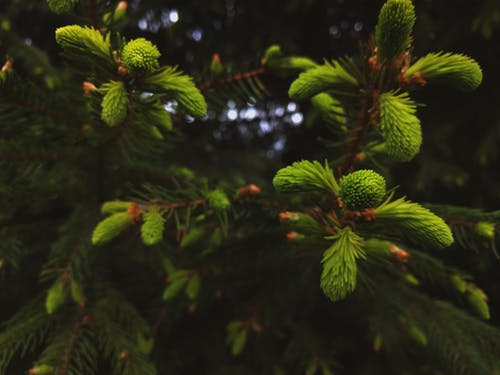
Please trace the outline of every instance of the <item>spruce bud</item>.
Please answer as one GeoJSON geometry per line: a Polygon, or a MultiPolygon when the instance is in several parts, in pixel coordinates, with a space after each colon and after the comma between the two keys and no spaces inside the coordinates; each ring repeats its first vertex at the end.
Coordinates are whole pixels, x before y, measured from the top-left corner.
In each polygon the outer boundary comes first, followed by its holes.
{"type": "Polygon", "coordinates": [[[372,170],[359,170],[345,176],[340,179],[340,194],[343,201],[349,209],[359,210],[374,207],[381,203],[386,193],[386,186],[385,179],[380,175],[372,170]]]}
{"type": "Polygon", "coordinates": [[[72,279],[71,281],[70,288],[70,293],[73,300],[76,303],[81,307],[85,307],[85,297],[82,288],[79,283],[72,279]]]}
{"type": "Polygon", "coordinates": [[[395,57],[405,50],[409,46],[411,39],[411,35],[416,18],[414,7],[411,0],[388,0],[383,6],[379,14],[378,22],[375,31],[375,35],[376,45],[378,49],[378,58],[380,62],[395,57]]]}
{"type": "Polygon", "coordinates": [[[214,53],[210,64],[210,72],[215,76],[219,76],[223,73],[224,69],[222,64],[220,56],[218,53],[214,53]]]}
{"type": "Polygon", "coordinates": [[[124,83],[120,81],[112,81],[102,86],[106,93],[101,104],[102,110],[101,117],[104,122],[110,126],[115,126],[121,124],[125,119],[127,115],[127,92],[124,83]]]}
{"type": "Polygon", "coordinates": [[[38,365],[28,370],[28,375],[46,375],[53,374],[54,372],[54,368],[51,366],[46,365],[44,364],[40,364],[42,365],[38,365]]]}
{"type": "Polygon", "coordinates": [[[70,12],[75,6],[78,2],[78,0],[47,0],[48,5],[51,10],[52,11],[57,14],[62,14],[70,12]]]}
{"type": "Polygon", "coordinates": [[[163,232],[164,228],[165,220],[160,212],[158,207],[151,207],[148,211],[143,214],[143,219],[144,221],[141,227],[141,234],[144,244],[149,245],[147,246],[153,245],[159,242],[163,239],[163,232]]]}
{"type": "Polygon", "coordinates": [[[376,208],[374,212],[377,221],[385,226],[393,232],[407,239],[412,243],[424,248],[445,248],[449,246],[453,243],[453,236],[450,229],[444,220],[419,204],[404,200],[406,198],[401,198],[392,202],[386,203],[376,208]]]}
{"type": "Polygon", "coordinates": [[[224,211],[228,209],[231,205],[231,204],[226,194],[220,189],[216,189],[208,194],[208,200],[209,204],[214,210],[219,211],[224,211]]]}
{"type": "Polygon", "coordinates": [[[101,207],[101,213],[104,214],[110,214],[118,212],[123,212],[128,210],[129,208],[133,203],[134,202],[120,201],[117,200],[113,201],[109,201],[104,203],[101,207]]]}
{"type": "Polygon", "coordinates": [[[159,64],[158,60],[161,55],[156,46],[149,41],[143,38],[138,38],[127,43],[122,50],[122,62],[129,72],[140,74],[146,73],[158,68],[159,64]]]}
{"type": "Polygon", "coordinates": [[[52,314],[65,302],[67,293],[66,292],[66,286],[62,279],[58,279],[52,286],[49,290],[47,294],[45,302],[46,310],[48,314],[52,314]]]}
{"type": "Polygon", "coordinates": [[[430,53],[416,61],[406,72],[407,77],[410,78],[420,75],[425,82],[428,81],[442,83],[463,91],[473,91],[481,84],[483,77],[482,69],[478,63],[473,59],[465,55],[449,53],[430,53]]]}
{"type": "Polygon", "coordinates": [[[134,216],[126,212],[120,212],[112,215],[101,221],[96,227],[93,232],[92,237],[92,244],[97,245],[101,245],[110,241],[119,235],[123,231],[132,224],[134,220],[134,216]]]}
{"type": "Polygon", "coordinates": [[[487,302],[487,298],[483,291],[476,287],[472,287],[469,291],[467,297],[469,303],[478,316],[485,320],[489,320],[491,315],[490,314],[489,307],[487,302]]]}
{"type": "Polygon", "coordinates": [[[475,227],[476,233],[480,236],[484,238],[491,239],[493,239],[495,234],[495,224],[488,222],[478,222],[475,227]]]}
{"type": "Polygon", "coordinates": [[[382,134],[385,139],[385,147],[384,152],[394,160],[401,162],[406,162],[412,160],[419,151],[422,141],[422,134],[420,122],[416,114],[416,105],[409,97],[407,93],[397,94],[393,92],[385,92],[380,97],[380,127],[382,134]]]}

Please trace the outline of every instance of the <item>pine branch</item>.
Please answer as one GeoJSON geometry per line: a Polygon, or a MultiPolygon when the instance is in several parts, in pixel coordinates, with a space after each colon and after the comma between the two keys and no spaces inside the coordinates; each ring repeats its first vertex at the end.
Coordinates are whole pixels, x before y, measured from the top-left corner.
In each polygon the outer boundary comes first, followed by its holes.
{"type": "Polygon", "coordinates": [[[497,257],[499,256],[496,246],[496,241],[499,237],[500,233],[500,211],[485,212],[481,209],[477,209],[447,205],[427,204],[424,206],[428,207],[439,214],[451,228],[458,244],[462,247],[471,249],[477,251],[487,248],[492,250],[497,257]]]}
{"type": "MultiPolygon", "coordinates": [[[[500,331],[496,328],[473,318],[460,310],[445,302],[437,301],[402,283],[395,283],[391,278],[380,273],[376,276],[372,271],[370,277],[377,287],[363,297],[369,298],[368,304],[373,304],[374,312],[371,317],[373,328],[376,332],[383,326],[382,349],[387,348],[387,355],[393,355],[399,351],[401,356],[405,355],[401,337],[405,335],[412,340],[420,340],[425,338],[425,343],[421,340],[421,347],[424,352],[425,358],[435,358],[443,368],[455,375],[464,375],[491,374],[497,365],[496,360],[500,354],[500,331]],[[386,329],[390,326],[394,328],[394,322],[399,320],[403,322],[402,329],[386,329]],[[419,339],[411,329],[411,324],[415,324],[420,330],[419,339]]],[[[408,347],[413,351],[413,345],[408,347]]]]}
{"type": "Polygon", "coordinates": [[[0,334],[0,375],[7,375],[8,365],[13,358],[17,353],[22,358],[39,347],[45,339],[47,334],[53,326],[54,320],[47,316],[44,305],[44,296],[39,296],[19,310],[12,318],[3,324],[3,330],[0,334]]]}
{"type": "Polygon", "coordinates": [[[88,325],[88,317],[81,310],[71,322],[52,333],[50,343],[41,355],[38,362],[51,367],[54,375],[91,375],[96,373],[96,366],[98,362],[98,352],[95,346],[95,339],[93,333],[88,325]]]}
{"type": "Polygon", "coordinates": [[[206,91],[217,88],[217,87],[247,79],[260,76],[266,73],[267,71],[265,67],[260,67],[248,71],[235,73],[228,76],[222,79],[212,81],[204,83],[199,86],[201,91],[206,91]]]}
{"type": "Polygon", "coordinates": [[[363,143],[373,125],[373,118],[370,110],[377,105],[374,101],[376,90],[373,88],[369,89],[363,100],[362,104],[359,110],[359,116],[353,128],[354,129],[348,136],[345,141],[345,147],[346,151],[343,157],[344,161],[339,168],[341,176],[348,173],[348,172],[353,170],[358,154],[362,151],[363,143]]]}
{"type": "Polygon", "coordinates": [[[69,218],[59,229],[59,238],[53,245],[49,258],[42,268],[40,276],[42,281],[58,278],[62,278],[63,280],[76,279],[79,283],[88,273],[90,264],[88,258],[91,248],[90,241],[90,237],[93,227],[95,218],[83,209],[75,209],[69,218]]]}
{"type": "Polygon", "coordinates": [[[156,370],[146,357],[137,346],[130,334],[119,326],[108,316],[104,312],[94,309],[89,316],[90,322],[95,328],[99,347],[103,356],[107,359],[111,361],[112,369],[112,374],[117,375],[156,375],[156,370]]]}
{"type": "Polygon", "coordinates": [[[44,118],[50,119],[56,123],[60,123],[72,128],[78,127],[75,123],[75,117],[70,117],[63,112],[63,107],[66,102],[63,97],[54,97],[52,91],[46,88],[42,89],[30,82],[26,82],[15,74],[11,74],[5,81],[0,84],[0,104],[8,105],[11,109],[19,110],[23,117],[27,113],[34,114],[44,118]]]}

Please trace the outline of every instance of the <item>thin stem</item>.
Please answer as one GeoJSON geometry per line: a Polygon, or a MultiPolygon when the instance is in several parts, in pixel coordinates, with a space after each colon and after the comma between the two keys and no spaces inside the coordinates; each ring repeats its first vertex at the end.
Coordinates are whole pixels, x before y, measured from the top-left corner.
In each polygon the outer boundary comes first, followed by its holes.
{"type": "Polygon", "coordinates": [[[351,137],[346,140],[347,155],[345,160],[340,169],[341,176],[351,171],[354,167],[357,156],[362,150],[363,142],[371,127],[372,117],[370,110],[373,108],[374,104],[373,96],[374,89],[370,87],[363,101],[363,103],[359,112],[360,115],[353,133],[350,133],[351,137]]]}
{"type": "Polygon", "coordinates": [[[233,75],[220,80],[210,82],[200,85],[201,91],[213,89],[214,87],[223,85],[228,83],[235,82],[245,79],[261,75],[267,71],[264,67],[261,67],[256,69],[241,73],[240,72],[233,75]]]}
{"type": "Polygon", "coordinates": [[[94,28],[98,29],[99,27],[99,19],[97,11],[97,1],[95,0],[88,0],[88,15],[91,23],[94,28]]]}

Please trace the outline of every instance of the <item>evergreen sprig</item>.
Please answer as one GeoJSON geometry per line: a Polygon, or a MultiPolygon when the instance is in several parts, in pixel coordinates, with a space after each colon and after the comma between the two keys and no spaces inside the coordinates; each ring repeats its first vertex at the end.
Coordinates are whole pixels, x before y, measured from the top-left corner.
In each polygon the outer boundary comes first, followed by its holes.
{"type": "Polygon", "coordinates": [[[103,85],[100,89],[101,92],[105,93],[101,105],[102,110],[101,113],[101,117],[104,122],[110,126],[116,126],[124,122],[127,115],[127,92],[124,83],[120,81],[112,81],[103,85]]]}
{"type": "Polygon", "coordinates": [[[146,355],[139,349],[139,342],[126,330],[119,325],[104,312],[98,309],[94,309],[89,316],[93,324],[98,343],[98,347],[102,356],[111,363],[112,375],[156,375],[157,371],[146,355]]]}
{"type": "Polygon", "coordinates": [[[4,323],[0,335],[0,375],[8,375],[7,370],[10,363],[14,356],[18,355],[23,358],[29,353],[38,348],[46,338],[48,333],[54,325],[54,320],[47,317],[42,297],[38,297],[26,305],[20,310],[9,320],[4,323]]]}
{"type": "Polygon", "coordinates": [[[333,301],[341,300],[354,291],[356,286],[357,270],[356,260],[366,258],[363,248],[363,239],[351,230],[350,227],[345,227],[334,237],[335,241],[333,245],[325,251],[321,262],[323,267],[322,271],[320,284],[321,288],[327,297],[333,301]]]}
{"type": "Polygon", "coordinates": [[[280,192],[284,192],[288,193],[293,192],[324,191],[331,192],[334,196],[338,196],[339,192],[339,187],[331,169],[326,161],[324,166],[317,161],[310,161],[305,160],[296,162],[291,165],[281,169],[277,172],[273,180],[274,187],[280,192]]]}
{"type": "Polygon", "coordinates": [[[345,124],[347,120],[347,115],[345,110],[342,106],[341,102],[333,96],[326,93],[322,93],[315,95],[311,98],[311,102],[314,107],[320,112],[321,116],[327,123],[338,124],[345,124]]]}
{"type": "Polygon", "coordinates": [[[55,330],[51,333],[48,344],[40,356],[35,367],[44,365],[53,370],[47,374],[90,375],[95,374],[99,356],[94,334],[89,326],[83,321],[81,314],[76,314],[76,318],[72,323],[55,330]]]}
{"type": "Polygon", "coordinates": [[[195,117],[204,117],[207,111],[207,104],[202,94],[194,84],[191,77],[185,75],[174,67],[165,67],[146,75],[142,83],[144,89],[157,93],[163,93],[167,94],[177,101],[183,110],[195,117]]]}
{"type": "Polygon", "coordinates": [[[306,57],[298,56],[284,56],[280,46],[278,45],[272,45],[267,48],[261,60],[262,64],[267,67],[275,70],[280,74],[285,74],[287,75],[294,72],[301,72],[313,68],[317,67],[317,63],[310,59],[306,57]]]}
{"type": "Polygon", "coordinates": [[[143,219],[143,223],[141,227],[141,233],[142,239],[145,245],[150,246],[159,243],[163,239],[163,235],[164,227],[166,221],[158,207],[152,206],[142,215],[143,219]]]}
{"type": "Polygon", "coordinates": [[[411,41],[411,35],[416,19],[414,7],[411,0],[388,0],[382,7],[379,16],[375,31],[375,35],[376,45],[378,49],[378,57],[380,62],[384,62],[386,59],[390,59],[396,56],[405,50],[409,45],[411,41]]]}
{"type": "Polygon", "coordinates": [[[357,80],[344,68],[340,62],[336,61],[330,61],[332,62],[327,62],[323,65],[312,68],[300,74],[298,78],[292,83],[289,89],[289,97],[295,100],[304,100],[310,98],[315,95],[332,89],[344,88],[355,89],[358,84],[357,80]]]}
{"type": "MultiPolygon", "coordinates": [[[[351,326],[334,331],[337,339],[332,342],[328,323],[306,321],[318,313],[318,250],[323,251],[320,287],[329,300],[339,301],[357,289],[358,300],[334,306],[330,320],[345,316],[372,329],[375,351],[383,350],[395,371],[402,370],[397,362],[408,344],[411,356],[427,362],[411,371],[440,369],[455,374],[492,374],[498,371],[500,340],[498,330],[446,303],[437,301],[425,293],[442,289],[481,319],[491,318],[487,296],[471,277],[420,250],[447,247],[455,237],[460,245],[476,249],[493,246],[500,228],[500,213],[445,207],[435,210],[443,219],[424,207],[403,198],[379,204],[386,194],[384,178],[370,169],[372,151],[381,150],[397,161],[410,161],[420,150],[422,135],[414,101],[403,90],[430,82],[443,82],[467,91],[476,88],[483,78],[480,66],[468,56],[445,53],[428,54],[407,68],[412,60],[411,37],[415,16],[411,0],[387,0],[381,11],[375,33],[375,43],[366,43],[359,57],[343,58],[319,65],[307,56],[284,56],[279,46],[270,46],[260,62],[242,72],[216,55],[200,75],[211,80],[197,88],[192,79],[175,67],[159,67],[160,50],[144,37],[127,41],[117,32],[126,25],[126,3],[88,1],[88,15],[94,27],[71,25],[56,30],[56,41],[71,60],[70,69],[53,68],[47,53],[17,53],[25,37],[10,38],[8,18],[0,20],[1,46],[16,52],[0,69],[0,201],[4,204],[0,216],[0,268],[6,264],[24,266],[17,279],[31,282],[32,264],[43,257],[40,281],[44,290],[2,326],[0,334],[0,375],[9,375],[31,351],[36,359],[28,374],[90,375],[106,371],[114,375],[153,375],[157,372],[148,355],[166,334],[170,343],[196,331],[215,300],[250,318],[227,324],[227,341],[233,356],[248,354],[238,369],[222,357],[202,362],[213,366],[205,372],[245,372],[251,356],[259,359],[261,348],[281,347],[259,343],[290,339],[283,359],[253,370],[279,374],[294,371],[330,375],[350,348],[351,326]],[[347,154],[335,154],[338,182],[328,163],[302,160],[279,170],[272,181],[278,192],[309,193],[292,197],[293,212],[285,211],[263,184],[261,189],[239,174],[232,180],[226,176],[212,187],[197,173],[183,167],[178,145],[180,130],[172,126],[183,117],[166,112],[166,105],[174,102],[182,112],[201,118],[207,114],[206,96],[213,112],[227,110],[228,100],[243,105],[280,97],[266,85],[302,72],[290,87],[289,94],[295,100],[309,99],[334,134],[344,136],[335,143],[347,154]],[[141,241],[111,241],[132,225],[140,223],[141,241]],[[292,231],[286,238],[295,241],[292,251],[282,238],[276,217],[292,231]],[[250,330],[260,333],[250,354],[242,351],[250,345],[250,330]],[[187,311],[197,318],[184,321],[191,326],[174,325],[187,311]],[[141,193],[116,201],[142,184],[141,193]],[[91,245],[106,245],[106,251],[97,251],[91,245]],[[318,204],[299,211],[305,202],[318,204]],[[29,83],[30,74],[42,83],[29,83]],[[169,219],[174,230],[164,228],[169,219]],[[23,264],[19,259],[33,253],[23,264]],[[130,251],[120,251],[124,243],[130,251]]],[[[184,358],[201,358],[196,343],[190,341],[188,357],[176,353],[185,347],[176,345],[163,358],[156,356],[162,373],[189,371],[184,358]]],[[[49,7],[59,13],[71,11],[78,0],[47,0],[49,7]]],[[[225,335],[219,321],[206,334],[225,335]]]]}
{"type": "Polygon", "coordinates": [[[110,241],[116,237],[133,223],[134,220],[134,216],[127,212],[119,212],[113,214],[109,216],[98,224],[94,230],[92,234],[92,244],[97,245],[101,245],[106,243],[110,241]]]}
{"type": "Polygon", "coordinates": [[[430,53],[418,59],[415,63],[410,66],[406,72],[406,76],[410,78],[415,75],[420,74],[424,80],[432,82],[442,83],[463,91],[473,91],[481,84],[483,76],[482,70],[478,63],[473,59],[465,55],[450,53],[439,52],[437,53],[430,53]]]}
{"type": "Polygon", "coordinates": [[[54,12],[58,14],[62,14],[70,12],[75,7],[79,0],[47,0],[47,3],[50,9],[54,12]]]}
{"type": "Polygon", "coordinates": [[[452,230],[454,238],[456,239],[457,244],[463,248],[478,251],[485,248],[491,249],[496,256],[499,257],[497,246],[497,242],[500,237],[500,211],[484,212],[483,210],[449,205],[425,204],[426,207],[439,214],[445,220],[452,230]]]}
{"type": "Polygon", "coordinates": [[[103,36],[100,31],[90,27],[84,27],[77,25],[71,25],[58,28],[55,33],[56,41],[70,57],[76,60],[81,58],[88,59],[89,56],[96,58],[109,65],[112,61],[110,37],[110,34],[103,36]]]}
{"type": "Polygon", "coordinates": [[[407,93],[398,94],[394,92],[387,92],[380,95],[380,128],[385,141],[384,151],[393,159],[400,162],[406,162],[412,160],[419,152],[422,141],[422,135],[420,122],[416,114],[416,105],[409,97],[407,93]]]}
{"type": "Polygon", "coordinates": [[[377,221],[387,227],[388,230],[393,231],[402,236],[409,241],[426,248],[434,248],[438,249],[450,246],[453,242],[453,237],[450,229],[443,219],[433,213],[429,210],[416,203],[408,201],[403,197],[391,202],[388,200],[374,210],[377,221]]]}

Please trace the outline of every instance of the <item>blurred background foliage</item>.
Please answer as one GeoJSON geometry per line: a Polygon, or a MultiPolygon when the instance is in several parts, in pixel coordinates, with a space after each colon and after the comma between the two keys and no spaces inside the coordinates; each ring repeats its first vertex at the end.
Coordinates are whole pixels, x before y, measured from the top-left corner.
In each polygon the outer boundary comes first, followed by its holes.
{"type": "MultiPolygon", "coordinates": [[[[484,69],[484,82],[477,92],[465,94],[442,88],[421,91],[416,99],[430,105],[419,109],[426,135],[422,153],[414,162],[397,167],[394,178],[413,199],[495,209],[500,199],[497,144],[500,140],[500,118],[496,112],[498,76],[497,52],[500,22],[500,2],[493,0],[457,1],[452,4],[442,1],[421,0],[415,2],[418,20],[415,32],[415,55],[421,55],[430,51],[450,51],[472,55],[484,69]]],[[[337,57],[356,52],[360,42],[367,39],[374,27],[378,10],[384,1],[338,0],[249,1],[233,0],[198,1],[194,0],[150,1],[131,0],[129,6],[129,21],[122,33],[129,38],[143,36],[155,42],[162,52],[162,63],[176,65],[197,78],[200,85],[210,80],[209,67],[214,52],[219,55],[225,68],[234,72],[244,72],[256,67],[265,48],[274,43],[280,44],[286,55],[306,55],[320,62],[324,58],[337,57]]],[[[329,152],[320,147],[317,139],[328,139],[329,133],[317,118],[310,118],[307,105],[289,105],[286,95],[287,82],[279,82],[268,76],[266,83],[272,96],[267,103],[258,103],[255,111],[243,111],[252,107],[230,104],[225,112],[211,113],[209,119],[216,127],[194,124],[187,129],[192,142],[190,157],[199,166],[199,160],[224,162],[226,154],[237,154],[226,167],[247,170],[244,175],[249,177],[248,168],[259,173],[258,179],[272,175],[279,164],[307,157],[324,157],[329,152]],[[267,161],[262,165],[261,157],[267,161]]],[[[1,34],[0,54],[19,60],[16,68],[50,84],[58,78],[50,64],[63,65],[52,33],[56,27],[80,21],[76,16],[57,16],[50,12],[44,2],[24,0],[4,1],[0,2],[1,34]]]]}

